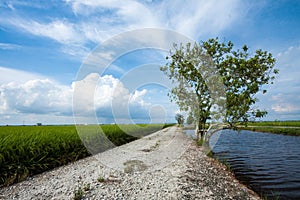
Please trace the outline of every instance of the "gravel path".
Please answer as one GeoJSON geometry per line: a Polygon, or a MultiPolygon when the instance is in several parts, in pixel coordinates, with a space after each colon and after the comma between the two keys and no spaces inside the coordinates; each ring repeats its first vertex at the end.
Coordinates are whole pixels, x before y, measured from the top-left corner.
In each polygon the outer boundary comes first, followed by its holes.
{"type": "Polygon", "coordinates": [[[0,199],[73,199],[76,197],[84,199],[206,199],[260,199],[257,195],[239,183],[223,165],[205,155],[202,149],[197,147],[192,140],[185,135],[180,128],[174,127],[170,127],[133,142],[126,144],[96,155],[36,176],[17,184],[0,189],[0,199]]]}

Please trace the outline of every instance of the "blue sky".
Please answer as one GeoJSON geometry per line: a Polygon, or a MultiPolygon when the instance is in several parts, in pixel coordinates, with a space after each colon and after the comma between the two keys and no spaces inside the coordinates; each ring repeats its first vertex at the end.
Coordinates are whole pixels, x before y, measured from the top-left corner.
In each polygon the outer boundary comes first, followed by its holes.
{"type": "MultiPolygon", "coordinates": [[[[149,84],[149,80],[163,79],[158,69],[159,65],[163,65],[165,61],[164,56],[166,52],[162,50],[146,49],[130,52],[117,58],[101,73],[87,73],[84,77],[77,76],[80,72],[88,55],[94,52],[113,36],[137,29],[154,28],[171,30],[184,35],[196,41],[206,40],[210,38],[217,37],[225,41],[231,40],[238,48],[247,43],[253,53],[257,49],[263,49],[271,52],[277,60],[276,68],[280,69],[280,73],[273,85],[267,87],[268,91],[267,95],[258,95],[260,102],[256,105],[265,109],[270,113],[264,120],[289,120],[300,119],[300,2],[292,0],[272,1],[230,0],[220,1],[216,0],[174,1],[135,1],[131,0],[125,1],[104,0],[100,1],[71,0],[59,1],[9,1],[3,0],[0,5],[0,124],[33,124],[40,122],[45,124],[74,123],[73,112],[74,107],[73,100],[75,86],[83,87],[85,92],[92,85],[97,86],[90,88],[94,95],[91,107],[93,111],[80,114],[76,116],[83,123],[92,123],[96,115],[98,123],[128,122],[128,113],[133,122],[147,122],[170,121],[174,121],[174,116],[178,109],[175,105],[170,103],[166,94],[170,88],[167,82],[161,81],[157,84],[149,84]],[[116,97],[123,100],[116,101],[116,97]],[[124,102],[127,102],[123,110],[124,102]],[[115,108],[119,108],[119,113],[115,108]]],[[[113,54],[108,51],[101,55],[106,58],[111,58],[113,54]]],[[[78,97],[81,102],[88,101],[84,93],[78,97]]],[[[79,106],[78,110],[84,110],[89,108],[79,106]]]]}

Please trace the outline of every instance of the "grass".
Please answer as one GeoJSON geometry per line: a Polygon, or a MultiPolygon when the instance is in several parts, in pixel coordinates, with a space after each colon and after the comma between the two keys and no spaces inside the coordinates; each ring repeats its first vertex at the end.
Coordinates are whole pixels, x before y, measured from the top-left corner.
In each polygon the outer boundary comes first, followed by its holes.
{"type": "Polygon", "coordinates": [[[227,171],[231,171],[231,166],[229,162],[225,159],[223,160],[221,160],[221,164],[222,162],[225,166],[227,170],[227,171]]]}
{"type": "Polygon", "coordinates": [[[97,181],[100,182],[100,183],[105,182],[105,178],[101,176],[97,178],[97,181]]]}
{"type": "Polygon", "coordinates": [[[289,135],[300,136],[300,121],[266,121],[262,122],[249,122],[246,127],[242,126],[239,126],[238,129],[243,130],[248,130],[252,131],[265,132],[279,134],[289,135]]]}
{"type": "Polygon", "coordinates": [[[291,128],[275,127],[262,127],[258,126],[256,127],[239,127],[239,129],[243,130],[247,130],[260,132],[264,132],[278,134],[291,135],[296,136],[300,136],[300,128],[291,128]]]}
{"type": "MultiPolygon", "coordinates": [[[[78,128],[86,131],[80,133],[80,138],[78,134],[75,126],[0,126],[0,186],[6,186],[24,180],[28,177],[55,168],[91,155],[82,142],[81,137],[88,137],[83,140],[87,142],[103,137],[103,133],[94,131],[96,126],[80,126],[78,128]]],[[[152,124],[150,125],[102,125],[100,126],[107,138],[114,144],[118,146],[132,141],[138,138],[156,131],[171,125],[152,124]]],[[[98,126],[96,130],[100,130],[98,126]]],[[[100,151],[104,149],[99,149],[100,151]]]]}
{"type": "MultiPolygon", "coordinates": [[[[279,200],[280,199],[280,195],[276,192],[274,192],[276,193],[272,192],[272,196],[271,199],[275,200],[279,200]]],[[[268,195],[264,194],[262,194],[260,195],[261,199],[265,200],[269,200],[268,195]]]]}
{"type": "Polygon", "coordinates": [[[199,146],[202,146],[204,142],[204,140],[205,139],[201,138],[197,141],[196,140],[196,144],[199,146]]]}
{"type": "Polygon", "coordinates": [[[75,200],[79,200],[83,199],[84,195],[88,192],[89,192],[91,188],[90,184],[91,185],[90,183],[85,184],[84,185],[80,179],[78,182],[79,185],[78,185],[76,190],[74,190],[74,195],[73,199],[75,200]]]}
{"type": "Polygon", "coordinates": [[[77,200],[81,200],[83,198],[84,192],[82,189],[83,188],[78,188],[78,189],[74,191],[74,198],[72,199],[77,200]]]}
{"type": "Polygon", "coordinates": [[[276,126],[293,127],[300,127],[300,121],[264,121],[262,122],[248,122],[248,126],[276,126]]]}

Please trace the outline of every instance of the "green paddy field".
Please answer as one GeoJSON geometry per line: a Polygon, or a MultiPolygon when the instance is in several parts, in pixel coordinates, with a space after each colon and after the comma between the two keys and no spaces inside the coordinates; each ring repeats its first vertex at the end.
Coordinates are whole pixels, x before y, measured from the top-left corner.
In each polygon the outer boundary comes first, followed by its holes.
{"type": "MultiPolygon", "coordinates": [[[[83,137],[82,131],[79,138],[79,135],[76,129],[83,129],[89,140],[92,141],[99,138],[99,136],[107,138],[115,145],[118,146],[127,143],[171,125],[173,124],[142,124],[138,125],[104,125],[76,126],[72,125],[64,126],[0,126],[0,186],[9,185],[24,180],[28,177],[55,168],[91,155],[90,151],[87,150],[80,137],[83,137]],[[97,127],[97,131],[95,132],[95,127],[97,127]]],[[[85,138],[84,142],[88,142],[85,138]]]]}
{"type": "Polygon", "coordinates": [[[246,127],[242,126],[239,126],[239,129],[246,130],[256,131],[261,132],[267,132],[271,133],[289,135],[300,136],[300,121],[266,121],[262,122],[249,122],[246,127]]]}

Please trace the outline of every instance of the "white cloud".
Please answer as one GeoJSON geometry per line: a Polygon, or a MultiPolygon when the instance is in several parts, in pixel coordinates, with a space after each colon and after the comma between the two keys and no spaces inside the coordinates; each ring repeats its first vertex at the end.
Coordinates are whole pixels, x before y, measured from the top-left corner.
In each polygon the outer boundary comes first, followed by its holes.
{"type": "MultiPolygon", "coordinates": [[[[125,22],[130,24],[141,23],[149,25],[158,23],[153,19],[157,18],[153,14],[151,10],[141,3],[137,1],[128,0],[128,1],[107,0],[97,1],[91,1],[77,0],[75,1],[70,1],[72,4],[72,8],[74,13],[80,15],[91,15],[100,12],[103,16],[107,10],[111,11],[115,11],[113,16],[117,17],[115,19],[121,20],[121,22],[125,22]]],[[[107,17],[103,19],[108,20],[107,17]]],[[[113,23],[119,23],[118,21],[113,23]]]]}
{"type": "Polygon", "coordinates": [[[70,87],[64,86],[57,83],[48,79],[33,79],[35,80],[30,80],[24,83],[20,83],[12,82],[6,84],[2,84],[0,87],[2,107],[2,112],[15,113],[21,113],[54,114],[63,115],[63,113],[70,113],[71,109],[70,101],[72,96],[72,92],[70,87]]]}
{"type": "Polygon", "coordinates": [[[217,34],[221,31],[227,28],[236,21],[242,19],[246,14],[243,4],[239,0],[223,1],[213,1],[198,0],[194,1],[163,1],[162,5],[158,7],[158,11],[160,18],[164,19],[165,24],[163,25],[180,32],[194,38],[208,34],[217,34]]]}
{"type": "Polygon", "coordinates": [[[136,90],[130,92],[123,84],[120,80],[115,78],[110,75],[101,76],[96,73],[90,74],[83,79],[72,83],[71,85],[64,85],[44,77],[16,70],[11,70],[1,67],[2,75],[9,75],[16,78],[16,75],[25,75],[24,80],[3,80],[0,83],[0,118],[6,121],[9,121],[10,116],[21,115],[19,116],[31,115],[32,119],[39,119],[35,116],[45,116],[42,118],[50,118],[54,116],[63,116],[71,118],[73,114],[72,111],[72,106],[75,106],[76,117],[87,117],[87,115],[93,116],[95,114],[100,118],[125,118],[129,119],[130,117],[137,118],[148,118],[147,114],[151,104],[145,102],[144,97],[148,91],[144,89],[140,91],[136,90]],[[72,98],[74,103],[72,105],[72,98]]]}
{"type": "MultiPolygon", "coordinates": [[[[232,0],[224,2],[216,1],[162,1],[149,3],[131,0],[125,1],[106,0],[100,1],[90,1],[78,0],[70,1],[66,0],[66,5],[61,5],[72,10],[76,16],[65,15],[65,17],[45,18],[37,18],[30,16],[17,17],[19,15],[14,15],[10,18],[0,17],[0,24],[6,27],[12,26],[17,29],[31,34],[36,36],[50,39],[60,43],[59,50],[65,54],[70,56],[70,59],[83,60],[96,45],[102,43],[113,36],[130,30],[142,28],[155,28],[170,29],[187,35],[197,40],[201,36],[210,33],[216,34],[225,29],[242,17],[242,4],[236,0],[232,0]]],[[[156,44],[162,44],[173,39],[165,37],[158,37],[152,34],[151,39],[156,44]]],[[[13,46],[2,45],[2,48],[12,48],[13,46]]],[[[18,13],[18,9],[16,9],[13,13],[18,13]]],[[[119,73],[123,71],[116,68],[119,73]]],[[[109,53],[105,57],[109,58],[109,53]]]]}
{"type": "MultiPolygon", "coordinates": [[[[192,37],[196,37],[208,33],[213,33],[215,34],[223,30],[229,26],[235,21],[240,19],[247,14],[245,9],[245,4],[237,0],[223,1],[190,1],[186,2],[178,1],[163,1],[158,3],[146,4],[136,1],[128,1],[124,2],[116,1],[88,1],[79,0],[75,1],[70,1],[74,13],[81,15],[87,15],[94,16],[97,12],[101,13],[101,17],[97,18],[102,26],[110,24],[110,28],[108,30],[112,28],[122,30],[131,30],[137,28],[146,28],[151,27],[172,29],[188,35],[192,37]],[[111,15],[114,20],[113,22],[102,19],[106,14],[105,10],[108,13],[113,13],[111,15]]],[[[90,39],[94,37],[92,35],[88,34],[90,39]]],[[[91,31],[87,31],[87,33],[91,33],[91,31]]],[[[100,27],[94,25],[93,27],[100,27]]]]}
{"type": "Polygon", "coordinates": [[[38,74],[31,73],[20,70],[10,69],[11,68],[1,67],[0,65],[0,75],[1,73],[0,80],[0,84],[8,83],[13,82],[18,83],[22,83],[26,82],[30,80],[37,79],[46,79],[46,77],[42,75],[38,74]]]}
{"type": "Polygon", "coordinates": [[[117,118],[121,117],[123,118],[130,117],[128,111],[132,107],[137,111],[144,112],[148,105],[143,99],[143,96],[148,92],[145,90],[140,91],[136,90],[132,93],[127,89],[119,79],[117,79],[110,75],[106,75],[102,76],[96,73],[91,73],[81,80],[73,83],[72,86],[74,93],[73,103],[74,107],[73,108],[77,116],[78,115],[89,115],[96,112],[100,116],[106,115],[110,118],[117,117],[117,118]]]}
{"type": "Polygon", "coordinates": [[[290,47],[284,51],[277,54],[276,58],[277,60],[275,67],[279,69],[279,74],[275,80],[274,85],[269,86],[267,96],[262,100],[262,104],[266,106],[272,115],[272,119],[290,119],[288,120],[297,119],[300,117],[300,81],[299,76],[300,56],[300,46],[296,47],[290,47]]]}
{"type": "Polygon", "coordinates": [[[90,52],[92,50],[88,48],[83,45],[79,44],[70,44],[62,46],[61,51],[66,54],[71,56],[72,58],[77,59],[81,59],[85,58],[90,52]]]}
{"type": "Polygon", "coordinates": [[[295,105],[293,105],[289,103],[285,103],[281,104],[278,104],[272,105],[272,110],[274,110],[276,112],[283,113],[288,112],[292,112],[299,111],[299,107],[295,105]]]}
{"type": "Polygon", "coordinates": [[[126,1],[111,1],[106,0],[102,1],[92,1],[76,0],[74,1],[66,1],[76,15],[76,21],[66,18],[45,19],[21,18],[16,17],[0,19],[0,23],[12,25],[22,30],[37,36],[46,37],[61,43],[64,47],[62,48],[63,52],[68,53],[74,56],[79,56],[75,53],[78,49],[85,57],[87,51],[89,42],[99,44],[114,35],[127,31],[139,28],[164,28],[173,30],[187,35],[195,39],[206,34],[217,34],[221,31],[229,27],[235,22],[242,19],[247,14],[245,6],[250,6],[238,0],[220,1],[179,1],[166,1],[151,3],[144,3],[132,0],[126,1]],[[84,47],[78,48],[78,44],[84,47]]]}
{"type": "Polygon", "coordinates": [[[129,100],[130,102],[134,102],[138,101],[142,103],[143,105],[144,101],[140,98],[142,97],[148,92],[146,91],[148,90],[144,89],[140,91],[136,90],[131,96],[129,100]]]}
{"type": "Polygon", "coordinates": [[[70,2],[74,13],[78,15],[85,15],[94,16],[97,12],[102,14],[98,21],[105,22],[101,25],[111,23],[110,29],[118,27],[124,30],[124,24],[127,31],[137,28],[146,28],[151,27],[172,29],[188,35],[194,37],[208,33],[212,33],[216,34],[229,26],[234,22],[247,15],[247,11],[246,6],[250,6],[237,0],[223,1],[198,1],[165,1],[148,4],[144,4],[140,2],[131,0],[129,1],[90,1],[78,0],[70,2]],[[107,13],[110,13],[114,20],[114,22],[109,22],[106,20],[102,20],[107,13]]]}
{"type": "Polygon", "coordinates": [[[56,41],[63,44],[77,43],[81,43],[83,39],[77,29],[76,31],[76,26],[73,24],[64,19],[59,20],[57,19],[51,21],[47,23],[48,22],[39,22],[36,20],[31,19],[13,18],[9,18],[7,19],[2,19],[0,22],[12,25],[22,30],[30,33],[37,36],[46,37],[56,41]]]}
{"type": "Polygon", "coordinates": [[[300,78],[299,80],[300,74],[299,68],[300,64],[300,46],[296,47],[290,47],[285,51],[280,53],[276,56],[277,62],[276,66],[279,70],[279,74],[275,81],[275,84],[274,91],[285,94],[298,95],[300,90],[300,78]]]}
{"type": "Polygon", "coordinates": [[[7,50],[9,50],[18,49],[22,47],[19,45],[8,43],[0,43],[0,49],[7,50]]]}

